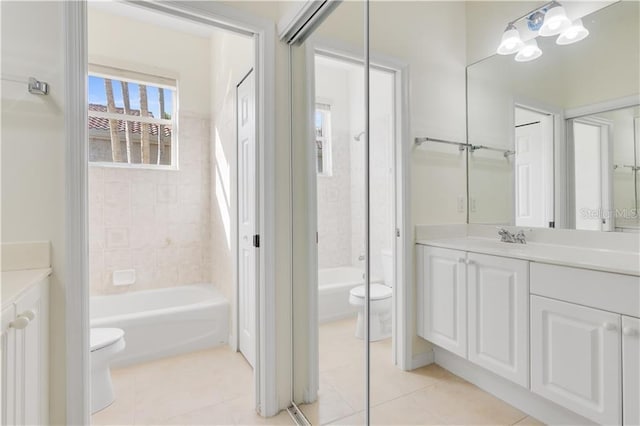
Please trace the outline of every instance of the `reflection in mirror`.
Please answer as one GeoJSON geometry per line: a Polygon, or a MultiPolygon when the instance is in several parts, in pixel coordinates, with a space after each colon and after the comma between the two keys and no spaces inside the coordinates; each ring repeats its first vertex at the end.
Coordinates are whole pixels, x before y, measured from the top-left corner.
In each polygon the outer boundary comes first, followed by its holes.
{"type": "MultiPolygon", "coordinates": [[[[512,55],[494,55],[469,66],[467,70],[468,154],[469,223],[514,225],[532,227],[555,227],[615,231],[628,230],[637,223],[635,187],[637,179],[637,164],[632,153],[623,158],[625,151],[616,132],[628,133],[633,129],[631,112],[626,126],[606,124],[615,120],[602,112],[638,104],[640,65],[639,2],[620,2],[612,3],[590,3],[591,11],[580,18],[589,35],[578,43],[563,46],[557,38],[539,36],[535,39],[543,55],[527,62],[520,62],[512,55]],[[621,217],[615,219],[617,207],[625,210],[621,217]]],[[[628,141],[628,151],[634,145],[628,141]]]]}
{"type": "Polygon", "coordinates": [[[575,190],[575,229],[597,230],[640,231],[638,216],[638,138],[640,107],[635,106],[606,112],[593,114],[569,120],[568,127],[569,142],[573,152],[572,160],[574,173],[572,179],[575,190]]]}
{"type": "Polygon", "coordinates": [[[364,287],[364,143],[364,66],[361,61],[364,56],[364,11],[362,2],[340,2],[304,42],[291,47],[292,74],[293,180],[293,322],[293,400],[311,424],[325,424],[341,420],[354,424],[361,423],[365,412],[366,366],[365,362],[366,346],[361,334],[365,324],[359,324],[360,336],[357,332],[358,311],[363,309],[364,297],[351,297],[352,290],[364,287]],[[326,39],[350,46],[349,55],[339,55],[327,48],[326,39]]]}

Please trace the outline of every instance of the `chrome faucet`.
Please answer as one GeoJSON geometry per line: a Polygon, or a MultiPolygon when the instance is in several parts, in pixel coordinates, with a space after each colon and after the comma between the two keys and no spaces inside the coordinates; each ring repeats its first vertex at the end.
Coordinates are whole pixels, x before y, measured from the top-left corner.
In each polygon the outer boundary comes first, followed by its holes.
{"type": "Polygon", "coordinates": [[[503,228],[498,228],[498,234],[500,237],[500,241],[503,242],[511,243],[526,244],[526,238],[525,234],[523,230],[521,230],[516,234],[511,233],[507,229],[503,228]]]}

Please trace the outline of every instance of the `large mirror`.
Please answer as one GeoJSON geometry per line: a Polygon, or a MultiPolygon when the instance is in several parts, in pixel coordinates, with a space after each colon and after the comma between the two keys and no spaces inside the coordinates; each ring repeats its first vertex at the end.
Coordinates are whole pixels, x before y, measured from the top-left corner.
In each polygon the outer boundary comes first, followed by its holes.
{"type": "MultiPolygon", "coordinates": [[[[533,60],[520,62],[512,55],[494,55],[469,66],[467,70],[469,222],[473,223],[611,231],[638,231],[638,135],[640,78],[639,2],[634,2],[601,3],[596,10],[579,16],[590,35],[579,42],[566,45],[557,44],[556,37],[539,37],[535,39],[543,55],[533,60]]],[[[516,26],[525,40],[529,18],[525,16],[516,26]]]]}

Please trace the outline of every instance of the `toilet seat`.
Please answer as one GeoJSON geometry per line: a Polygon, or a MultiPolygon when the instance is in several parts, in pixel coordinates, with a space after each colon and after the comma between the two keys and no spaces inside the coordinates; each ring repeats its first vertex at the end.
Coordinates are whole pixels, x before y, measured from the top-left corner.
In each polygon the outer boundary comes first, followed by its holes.
{"type": "Polygon", "coordinates": [[[106,347],[115,343],[119,340],[124,336],[124,330],[117,328],[91,328],[90,333],[90,351],[92,352],[106,347]]]}
{"type": "MultiPolygon", "coordinates": [[[[382,284],[370,284],[370,300],[380,300],[384,299],[391,298],[393,293],[393,289],[392,288],[382,284]]],[[[360,285],[350,290],[350,295],[361,299],[365,298],[365,285],[360,285]]]]}

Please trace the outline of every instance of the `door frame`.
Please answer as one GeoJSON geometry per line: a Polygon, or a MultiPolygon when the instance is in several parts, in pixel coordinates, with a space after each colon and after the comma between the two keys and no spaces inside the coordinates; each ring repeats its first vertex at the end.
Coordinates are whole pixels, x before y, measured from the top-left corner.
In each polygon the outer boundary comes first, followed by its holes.
{"type": "MultiPolygon", "coordinates": [[[[66,399],[66,424],[90,424],[90,382],[88,254],[88,194],[87,85],[86,80],[88,59],[87,0],[65,2],[63,8],[65,75],[65,108],[64,121],[66,137],[65,162],[65,182],[67,190],[65,197],[65,301],[66,399]]],[[[244,34],[253,34],[255,42],[256,98],[256,142],[258,146],[258,185],[260,210],[258,224],[261,234],[262,246],[259,255],[259,281],[257,301],[256,364],[254,371],[254,392],[257,411],[264,416],[274,416],[279,410],[276,364],[275,204],[275,30],[273,22],[216,2],[190,2],[170,1],[159,3],[148,1],[130,1],[132,5],[153,10],[244,34]]]]}
{"type": "MultiPolygon", "coordinates": [[[[406,371],[413,369],[413,285],[413,232],[411,224],[410,193],[410,156],[411,150],[409,134],[409,67],[407,63],[387,55],[370,52],[370,63],[376,68],[394,74],[394,140],[394,217],[396,232],[395,244],[393,248],[395,284],[393,290],[392,359],[395,365],[406,371]]],[[[316,401],[319,383],[318,357],[319,353],[318,288],[318,269],[317,260],[318,252],[316,239],[317,221],[317,177],[314,152],[309,149],[306,156],[308,221],[309,227],[307,236],[309,259],[309,267],[307,282],[309,286],[308,309],[308,335],[307,382],[303,394],[306,403],[316,401]]],[[[364,55],[362,50],[348,43],[313,35],[306,42],[306,70],[314,69],[316,53],[337,59],[364,65],[364,55]]],[[[315,111],[315,72],[307,81],[307,111],[315,111]]],[[[313,129],[313,114],[307,114],[308,128],[313,129]]]]}

